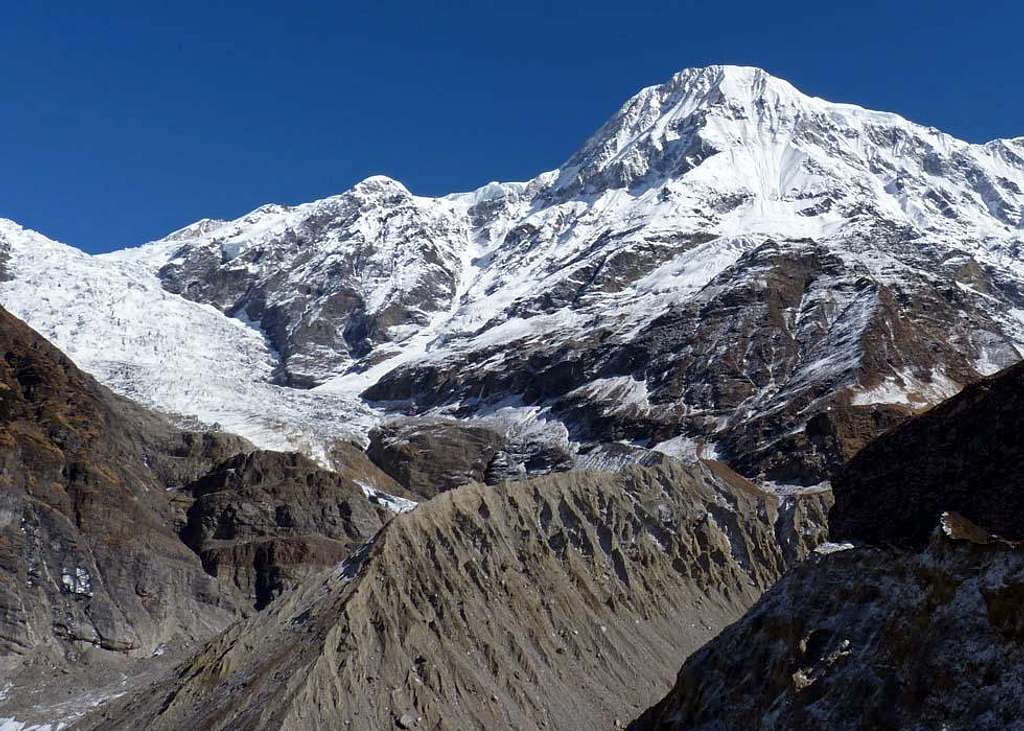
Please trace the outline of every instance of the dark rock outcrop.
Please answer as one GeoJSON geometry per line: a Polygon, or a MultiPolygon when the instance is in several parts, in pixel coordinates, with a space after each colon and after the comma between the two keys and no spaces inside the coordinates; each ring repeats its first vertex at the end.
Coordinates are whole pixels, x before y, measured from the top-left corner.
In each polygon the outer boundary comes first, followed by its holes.
{"type": "Polygon", "coordinates": [[[340,562],[375,533],[390,514],[369,504],[362,488],[345,476],[324,470],[301,454],[257,451],[229,459],[207,475],[185,487],[194,499],[181,534],[186,544],[198,554],[206,571],[237,590],[259,610],[310,574],[340,562]]]}
{"type": "Polygon", "coordinates": [[[922,552],[862,547],[813,558],[792,570],[742,619],[685,661],[673,690],[629,727],[634,731],[728,731],[822,728],[843,731],[944,728],[953,731],[998,731],[1017,727],[1024,716],[1024,682],[1019,671],[1024,661],[1024,645],[1021,641],[1020,601],[1024,594],[1024,551],[950,515],[922,552]]]}
{"type": "Polygon", "coordinates": [[[969,386],[955,397],[893,429],[865,448],[842,469],[834,481],[836,503],[830,515],[830,528],[833,539],[917,548],[925,544],[940,513],[954,511],[998,534],[1014,540],[1024,539],[1024,485],[1021,466],[1024,460],[1024,363],[969,386]]]}
{"type": "Polygon", "coordinates": [[[428,420],[395,422],[377,427],[371,431],[368,455],[373,462],[405,488],[417,495],[428,498],[450,489],[473,482],[484,482],[488,466],[501,449],[504,442],[502,435],[486,427],[469,426],[452,422],[428,420]]]}
{"type": "Polygon", "coordinates": [[[971,386],[930,411],[911,418],[863,449],[844,467],[834,485],[835,503],[829,515],[832,538],[872,545],[838,547],[791,570],[743,619],[685,661],[672,691],[630,726],[636,731],[728,731],[732,729],[980,729],[985,731],[1019,727],[1024,714],[1024,652],[1021,604],[1024,599],[1023,497],[1024,457],[1019,437],[1024,423],[1024,365],[1017,365],[971,386]]]}
{"type": "Polygon", "coordinates": [[[522,434],[480,423],[467,424],[452,420],[429,418],[410,418],[391,421],[372,430],[367,454],[376,465],[412,494],[425,498],[473,482],[496,484],[504,480],[517,479],[572,469],[576,463],[566,441],[558,435],[542,432],[522,434]]]}

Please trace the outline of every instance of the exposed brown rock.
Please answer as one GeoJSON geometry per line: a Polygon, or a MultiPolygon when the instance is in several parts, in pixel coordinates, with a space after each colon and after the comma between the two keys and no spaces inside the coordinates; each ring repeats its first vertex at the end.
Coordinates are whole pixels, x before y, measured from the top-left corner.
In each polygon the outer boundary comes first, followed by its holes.
{"type": "Polygon", "coordinates": [[[473,482],[484,483],[489,465],[505,444],[502,435],[488,428],[434,420],[417,421],[409,420],[382,425],[371,432],[368,453],[373,462],[405,488],[418,496],[427,497],[473,482]]]}
{"type": "Polygon", "coordinates": [[[416,498],[428,498],[441,492],[472,482],[495,484],[507,479],[518,479],[574,469],[577,460],[570,450],[565,429],[522,429],[498,422],[484,423],[479,421],[467,423],[456,420],[428,417],[412,417],[392,420],[372,430],[367,454],[376,465],[416,498]]]}
{"type": "Polygon", "coordinates": [[[416,496],[404,488],[392,477],[374,463],[364,449],[351,442],[339,441],[333,445],[328,454],[328,462],[333,470],[358,483],[364,484],[381,491],[404,498],[415,498],[416,496]]]}
{"type": "Polygon", "coordinates": [[[1024,594],[1024,553],[1019,546],[996,539],[975,540],[986,532],[959,522],[957,530],[936,530],[929,546],[921,552],[862,547],[810,559],[792,570],[743,618],[685,661],[672,691],[629,727],[634,731],[724,731],[823,728],[845,731],[937,728],[988,731],[1016,728],[1024,714],[1024,684],[1019,671],[1024,661],[1020,609],[1024,594]]]}
{"type": "Polygon", "coordinates": [[[189,509],[181,538],[198,554],[207,573],[234,587],[259,610],[313,572],[336,564],[375,533],[390,515],[368,503],[363,490],[348,477],[322,469],[301,454],[258,451],[230,458],[206,476],[190,484],[185,490],[196,499],[189,509]]]}
{"type": "Polygon", "coordinates": [[[187,475],[201,469],[210,456],[241,444],[230,439],[185,437],[160,418],[108,392],[20,321],[0,309],[0,606],[0,669],[6,674],[30,661],[63,662],[65,658],[104,651],[147,655],[168,639],[206,637],[225,626],[238,612],[233,600],[204,572],[197,558],[178,540],[174,528],[176,510],[150,461],[163,445],[176,444],[182,451],[161,464],[166,474],[187,475]]]}
{"type": "Polygon", "coordinates": [[[1001,729],[1018,727],[1024,715],[1024,684],[1019,671],[1024,661],[1024,549],[1021,429],[1024,425],[1024,365],[1019,364],[975,384],[930,411],[911,418],[863,449],[844,467],[834,485],[836,502],[830,513],[832,538],[875,544],[831,553],[795,567],[742,619],[685,661],[672,691],[631,725],[635,731],[825,728],[832,729],[1001,729]]]}

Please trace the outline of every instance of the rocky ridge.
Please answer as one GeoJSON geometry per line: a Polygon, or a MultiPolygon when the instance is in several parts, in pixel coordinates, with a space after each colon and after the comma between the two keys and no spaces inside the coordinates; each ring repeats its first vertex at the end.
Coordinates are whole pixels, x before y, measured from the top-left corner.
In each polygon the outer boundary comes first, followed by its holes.
{"type": "Polygon", "coordinates": [[[1024,590],[1024,553],[1018,544],[1009,544],[949,514],[927,547],[920,552],[890,551],[871,547],[854,548],[811,560],[789,572],[745,617],[686,660],[672,692],[629,727],[635,731],[822,728],[841,730],[866,729],[931,728],[995,730],[1019,728],[1024,708],[1019,666],[1024,661],[1019,606],[1024,590]]]}
{"type": "Polygon", "coordinates": [[[400,507],[402,489],[351,445],[338,444],[331,455],[339,472],[326,472],[301,455],[260,452],[239,437],[218,432],[182,432],[167,419],[107,390],[22,322],[0,308],[0,668],[0,728],[64,724],[149,675],[297,583],[305,574],[344,559],[400,507]]]}
{"type": "Polygon", "coordinates": [[[185,435],[167,422],[110,393],[22,323],[0,309],[0,457],[2,552],[3,607],[0,635],[2,666],[10,673],[21,661],[52,660],[97,649],[147,655],[173,636],[202,637],[224,627],[236,614],[231,597],[203,572],[200,563],[174,534],[174,510],[160,478],[192,479],[225,454],[245,447],[243,441],[227,435],[185,435]]]}
{"type": "Polygon", "coordinates": [[[629,468],[621,473],[571,472],[490,487],[470,485],[451,490],[390,521],[366,548],[323,576],[282,597],[264,612],[219,636],[175,671],[149,687],[112,702],[79,724],[77,728],[326,728],[583,728],[625,719],[668,682],[673,664],[738,616],[793,562],[819,543],[827,492],[783,503],[719,465],[686,468],[668,459],[658,466],[629,468]]]}

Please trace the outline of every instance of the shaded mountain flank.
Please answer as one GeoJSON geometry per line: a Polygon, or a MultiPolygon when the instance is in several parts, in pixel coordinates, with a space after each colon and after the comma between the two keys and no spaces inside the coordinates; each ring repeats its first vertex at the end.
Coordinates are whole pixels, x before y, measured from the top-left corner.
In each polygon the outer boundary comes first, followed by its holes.
{"type": "Polygon", "coordinates": [[[272,603],[264,612],[230,628],[161,680],[104,706],[76,727],[97,729],[324,729],[603,728],[624,723],[665,690],[680,659],[740,616],[784,570],[821,541],[829,493],[817,492],[785,501],[761,491],[716,462],[687,468],[666,458],[661,464],[614,473],[570,472],[493,486],[469,485],[448,491],[391,520],[366,547],[338,566],[272,603]]]}
{"type": "Polygon", "coordinates": [[[206,640],[297,582],[307,571],[336,563],[374,534],[389,516],[390,492],[402,490],[352,445],[338,444],[332,455],[339,472],[324,471],[302,456],[255,451],[244,439],[223,433],[181,431],[166,418],[108,391],[18,319],[0,308],[0,679],[0,717],[43,722],[72,718],[104,694],[124,692],[120,679],[195,643],[206,640]],[[64,703],[54,720],[53,703],[64,703]]]}
{"type": "Polygon", "coordinates": [[[909,420],[867,447],[846,466],[837,482],[830,520],[836,534],[858,545],[816,557],[793,569],[744,617],[685,661],[672,691],[630,726],[635,731],[825,728],[832,729],[1024,729],[1024,614],[1024,551],[1019,539],[1024,471],[1020,458],[1019,431],[1022,421],[1022,367],[1014,366],[969,388],[929,412],[909,420]]]}
{"type": "Polygon", "coordinates": [[[0,579],[3,583],[0,617],[0,666],[8,672],[24,659],[87,653],[93,648],[125,652],[149,652],[173,635],[204,636],[225,626],[236,612],[232,600],[203,570],[196,556],[178,538],[175,531],[175,508],[166,488],[176,481],[192,480],[226,455],[247,446],[241,439],[225,435],[181,433],[161,418],[113,394],[76,368],[66,357],[6,311],[0,310],[0,509],[0,579]]]}
{"type": "Polygon", "coordinates": [[[117,670],[170,644],[186,644],[212,636],[240,615],[234,596],[204,572],[199,559],[178,539],[176,526],[182,515],[175,486],[198,477],[230,454],[252,447],[238,437],[213,433],[198,434],[179,431],[164,419],[105,389],[19,320],[0,308],[0,660],[0,720],[13,709],[24,710],[39,701],[63,700],[68,688],[94,685],[98,677],[117,678],[117,670]]]}
{"type": "Polygon", "coordinates": [[[838,474],[834,482],[836,502],[829,525],[833,539],[914,547],[927,543],[940,514],[946,511],[957,512],[1007,539],[1024,540],[1024,363],[967,386],[961,393],[877,439],[860,452],[838,474]]]}

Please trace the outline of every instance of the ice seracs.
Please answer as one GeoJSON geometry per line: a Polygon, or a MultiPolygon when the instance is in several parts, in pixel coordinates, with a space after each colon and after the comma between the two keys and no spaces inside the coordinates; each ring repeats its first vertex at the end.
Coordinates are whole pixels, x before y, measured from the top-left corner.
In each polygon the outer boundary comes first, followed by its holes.
{"type": "Polygon", "coordinates": [[[0,282],[0,304],[33,326],[104,383],[123,394],[168,413],[234,431],[269,449],[301,449],[320,456],[343,424],[373,423],[368,410],[355,401],[308,394],[272,384],[278,358],[262,334],[238,319],[228,317],[210,305],[192,302],[163,288],[150,262],[133,249],[123,258],[91,256],[0,219],[0,248],[7,252],[6,281],[0,282]]]}

